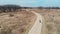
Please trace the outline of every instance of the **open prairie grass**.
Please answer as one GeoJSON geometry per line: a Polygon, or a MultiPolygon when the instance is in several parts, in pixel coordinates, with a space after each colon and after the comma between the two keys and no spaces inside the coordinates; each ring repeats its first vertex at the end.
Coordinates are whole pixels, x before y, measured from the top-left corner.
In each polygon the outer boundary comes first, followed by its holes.
{"type": "Polygon", "coordinates": [[[36,19],[35,13],[34,15],[33,13],[26,11],[19,11],[19,10],[15,12],[5,12],[7,13],[4,12],[0,13],[0,34],[27,34],[28,30],[31,28],[34,23],[36,19]]]}
{"type": "MultiPolygon", "coordinates": [[[[43,10],[38,9],[40,10],[35,12],[37,12],[44,16],[45,20],[45,23],[44,21],[46,28],[46,33],[43,34],[60,34],[60,9],[41,9],[43,10]]],[[[44,26],[44,25],[43,24],[43,26],[44,26]]]]}
{"type": "MultiPolygon", "coordinates": [[[[0,14],[0,21],[2,21],[2,23],[0,22],[2,26],[3,25],[4,26],[4,30],[1,31],[1,27],[3,29],[3,27],[0,26],[0,34],[1,34],[1,32],[3,32],[5,33],[8,32],[7,34],[10,32],[10,34],[11,34],[11,31],[13,32],[16,32],[14,34],[19,33],[19,32],[17,32],[18,30],[20,30],[20,32],[24,32],[26,29],[25,28],[27,27],[28,28],[27,26],[30,24],[31,26],[32,22],[29,20],[29,22],[26,19],[29,19],[32,18],[33,21],[33,17],[37,17],[30,13],[30,11],[34,11],[41,14],[42,16],[44,16],[45,22],[43,22],[44,24],[43,27],[45,27],[45,31],[43,32],[43,34],[60,34],[60,9],[22,9],[21,12],[18,12],[16,13],[16,12],[15,13],[2,13],[0,14]],[[7,19],[8,19],[13,22],[12,23],[14,24],[14,26],[12,26],[12,24],[7,19]],[[10,20],[9,18],[14,18],[10,20]],[[26,27],[22,27],[26,25],[26,27]],[[13,31],[11,30],[11,28],[13,29],[13,31]],[[17,25],[16,24],[19,24],[19,26],[17,25]],[[18,30],[17,29],[16,27],[18,27],[18,30]],[[26,13],[25,11],[27,11],[26,13]],[[4,17],[3,15],[5,15],[4,17]],[[3,19],[5,19],[5,21],[3,19]],[[8,21],[9,23],[7,23],[8,21]],[[15,22],[17,22],[17,23],[15,23],[15,22]],[[20,24],[19,22],[21,22],[20,24]],[[11,24],[9,25],[9,23],[11,24]],[[7,24],[8,26],[6,26],[7,24]],[[10,26],[9,28],[8,26],[10,26]],[[21,27],[21,29],[19,29],[21,27]],[[17,17],[17,16],[19,16],[17,17]],[[6,18],[8,18],[6,19],[6,18]],[[17,19],[17,18],[19,18],[17,19]],[[21,20],[21,19],[23,19],[21,20]],[[13,20],[15,20],[13,21],[13,20]],[[16,21],[16,20],[18,20],[16,21]],[[22,21],[23,20],[23,22],[22,21]],[[12,27],[10,28],[10,27],[12,27]],[[16,29],[14,30],[14,29],[16,29]],[[7,15],[8,14],[8,15],[7,15]],[[27,16],[26,16],[27,15],[27,16]],[[25,19],[25,20],[24,20],[25,19]],[[15,21],[15,22],[14,22],[15,21]],[[14,23],[15,23],[15,24],[14,23]],[[11,25],[11,26],[10,26],[11,25]],[[21,25],[21,26],[20,25],[21,25]],[[5,26],[6,26],[6,27],[5,26]],[[8,28],[7,27],[8,27],[8,28]],[[24,28],[24,29],[23,28],[24,28]],[[16,30],[17,30],[17,31],[16,30]],[[24,30],[24,31],[23,30],[24,30]],[[44,33],[45,32],[45,33],[44,33]]],[[[18,9],[17,11],[19,11],[18,9]]],[[[34,18],[35,19],[35,18],[34,18]]],[[[44,29],[44,28],[43,28],[44,29]]]]}

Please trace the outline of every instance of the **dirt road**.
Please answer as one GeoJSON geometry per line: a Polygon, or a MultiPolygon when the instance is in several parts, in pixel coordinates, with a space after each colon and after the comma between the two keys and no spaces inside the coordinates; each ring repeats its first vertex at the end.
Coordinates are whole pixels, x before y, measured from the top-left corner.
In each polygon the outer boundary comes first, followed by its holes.
{"type": "Polygon", "coordinates": [[[28,34],[41,34],[41,30],[42,24],[42,16],[41,15],[37,13],[32,11],[37,17],[37,19],[35,23],[32,27],[30,31],[29,30],[28,34]]]}

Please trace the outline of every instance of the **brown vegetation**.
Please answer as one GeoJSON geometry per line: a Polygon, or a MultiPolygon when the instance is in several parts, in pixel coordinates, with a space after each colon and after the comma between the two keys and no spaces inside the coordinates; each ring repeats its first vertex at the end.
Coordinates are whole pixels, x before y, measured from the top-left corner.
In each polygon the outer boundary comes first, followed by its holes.
{"type": "Polygon", "coordinates": [[[5,12],[0,13],[0,34],[27,34],[27,33],[31,27],[32,25],[33,24],[34,24],[36,18],[35,14],[32,13],[25,10],[26,11],[21,10],[23,11],[18,10],[15,12],[9,12],[5,13],[5,12]]]}
{"type": "MultiPolygon", "coordinates": [[[[52,9],[48,8],[50,9],[46,8],[48,9],[43,9],[42,6],[39,10],[39,8],[31,9],[27,9],[27,7],[25,7],[22,9],[18,9],[12,12],[7,12],[3,13],[5,12],[0,13],[0,34],[26,34],[23,32],[25,32],[30,29],[30,28],[34,22],[36,18],[36,16],[30,12],[33,11],[34,11],[41,14],[43,17],[44,15],[45,20],[44,24],[45,22],[46,31],[47,32],[43,34],[60,34],[60,10],[57,6],[58,9],[52,9]],[[24,8],[25,8],[26,9],[24,9],[24,8]],[[42,8],[42,9],[41,10],[41,8],[42,8]]],[[[5,10],[4,9],[4,11],[5,11],[5,10]]],[[[8,11],[8,10],[7,9],[7,11],[8,11]]],[[[0,12],[1,12],[1,11],[0,10],[0,12]]],[[[43,26],[44,26],[44,25],[43,24],[43,26]]]]}
{"type": "MultiPolygon", "coordinates": [[[[60,9],[37,9],[37,11],[35,12],[37,12],[44,16],[45,20],[45,22],[44,22],[46,27],[46,31],[44,32],[47,32],[43,34],[60,34],[60,9]]],[[[44,25],[43,24],[43,26],[44,26],[44,25]]],[[[44,28],[43,27],[43,29],[44,29],[44,28]]]]}

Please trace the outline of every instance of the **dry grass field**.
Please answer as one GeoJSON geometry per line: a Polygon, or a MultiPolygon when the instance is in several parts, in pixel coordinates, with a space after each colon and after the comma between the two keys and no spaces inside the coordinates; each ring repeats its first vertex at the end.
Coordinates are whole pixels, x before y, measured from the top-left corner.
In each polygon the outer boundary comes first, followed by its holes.
{"type": "Polygon", "coordinates": [[[17,10],[16,12],[9,12],[3,13],[5,12],[0,13],[0,34],[27,34],[27,33],[34,23],[36,19],[36,18],[35,14],[32,13],[24,10],[24,11],[17,10]]]}
{"type": "MultiPolygon", "coordinates": [[[[45,22],[44,21],[45,25],[42,25],[45,27],[45,31],[43,32],[46,32],[42,34],[60,34],[60,9],[38,9],[40,10],[36,9],[39,10],[35,12],[37,12],[44,16],[45,22]]],[[[44,28],[43,27],[43,29],[44,29],[44,28]]]]}
{"type": "MultiPolygon", "coordinates": [[[[45,33],[42,34],[60,34],[60,9],[21,9],[23,10],[19,12],[19,9],[18,12],[14,12],[10,13],[12,12],[4,13],[0,13],[0,34],[2,34],[7,33],[6,34],[10,33],[11,34],[11,32],[14,34],[18,34],[16,33],[22,34],[20,33],[25,34],[22,32],[26,32],[27,28],[28,30],[31,24],[32,25],[34,21],[33,21],[36,17],[33,13],[32,15],[30,11],[34,11],[41,14],[44,18],[45,22],[42,22],[45,24],[42,26],[45,27],[45,32],[44,30],[45,33]],[[27,12],[26,13],[26,11],[27,11],[27,12]],[[17,24],[18,24],[18,25],[17,26],[17,24]],[[8,25],[8,26],[7,27],[7,25],[8,25]],[[2,32],[3,32],[3,33],[2,33],[2,32]]],[[[43,29],[44,29],[43,27],[42,30],[43,29]]]]}

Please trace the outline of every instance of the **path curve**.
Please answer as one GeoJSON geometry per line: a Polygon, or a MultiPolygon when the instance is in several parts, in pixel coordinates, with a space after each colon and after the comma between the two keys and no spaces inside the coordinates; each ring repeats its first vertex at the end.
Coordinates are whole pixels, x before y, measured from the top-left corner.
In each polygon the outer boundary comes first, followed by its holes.
{"type": "Polygon", "coordinates": [[[31,30],[29,30],[28,34],[41,34],[42,22],[42,16],[40,14],[33,11],[31,12],[33,13],[37,16],[37,20],[36,20],[34,25],[32,26],[31,30]]]}

